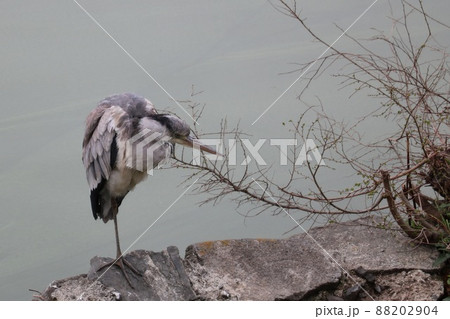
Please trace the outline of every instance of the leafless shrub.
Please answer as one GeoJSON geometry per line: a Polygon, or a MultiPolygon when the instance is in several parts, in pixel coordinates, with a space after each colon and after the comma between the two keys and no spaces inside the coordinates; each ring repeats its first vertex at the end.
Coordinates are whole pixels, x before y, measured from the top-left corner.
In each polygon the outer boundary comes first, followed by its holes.
{"type": "MultiPolygon", "coordinates": [[[[226,161],[212,161],[203,158],[201,163],[194,164],[182,154],[176,158],[178,165],[194,170],[190,178],[201,177],[196,191],[210,194],[204,203],[215,203],[225,196],[232,195],[238,206],[251,202],[255,214],[267,211],[293,213],[299,211],[308,213],[297,218],[299,222],[319,216],[335,219],[339,216],[348,215],[374,214],[378,212],[389,211],[400,228],[410,237],[426,243],[449,244],[450,228],[450,160],[449,132],[450,94],[448,54],[433,36],[433,26],[450,29],[450,27],[428,15],[421,0],[414,2],[402,0],[400,17],[392,18],[392,35],[385,35],[381,31],[368,40],[360,40],[349,34],[344,34],[357,48],[357,52],[346,52],[333,47],[310,28],[298,9],[296,1],[279,1],[273,4],[278,11],[296,20],[311,37],[330,50],[318,60],[300,65],[296,72],[305,72],[306,85],[299,97],[303,95],[313,81],[324,74],[333,64],[344,63],[340,73],[335,75],[342,79],[342,87],[351,87],[357,92],[379,101],[379,108],[367,111],[366,115],[357,122],[348,124],[333,118],[325,112],[320,102],[288,124],[294,139],[314,139],[322,156],[327,162],[327,167],[340,166],[350,167],[360,180],[351,187],[335,190],[329,189],[320,177],[326,167],[307,162],[307,173],[298,169],[294,161],[301,151],[297,146],[290,150],[286,170],[288,177],[284,182],[276,181],[271,174],[271,167],[239,168],[233,167],[226,161]],[[398,126],[386,139],[366,142],[361,136],[359,125],[378,117],[382,117],[398,126]],[[410,21],[420,19],[425,33],[424,38],[411,36],[410,21]],[[300,191],[295,184],[298,180],[310,182],[308,192],[300,191]]],[[[224,119],[221,131],[215,135],[220,138],[231,137],[239,140],[244,132],[238,127],[229,130],[228,124],[224,119]]],[[[187,101],[197,119],[202,115],[195,103],[187,101]]],[[[246,148],[239,142],[236,146],[245,154],[246,148]]],[[[225,148],[224,155],[229,155],[232,150],[225,148]]],[[[200,134],[198,127],[194,127],[195,133],[200,134]]]]}

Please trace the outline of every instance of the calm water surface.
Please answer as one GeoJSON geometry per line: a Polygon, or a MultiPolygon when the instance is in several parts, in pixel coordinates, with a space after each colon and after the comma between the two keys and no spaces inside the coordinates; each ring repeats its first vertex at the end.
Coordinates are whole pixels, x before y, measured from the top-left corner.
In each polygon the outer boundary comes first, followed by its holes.
{"type": "MultiPolygon", "coordinates": [[[[146,96],[159,108],[166,108],[189,120],[178,107],[73,1],[5,1],[0,1],[1,103],[0,132],[0,300],[30,300],[32,295],[27,289],[43,290],[52,280],[87,272],[90,258],[96,255],[111,256],[115,254],[113,224],[94,220],[90,212],[89,193],[81,160],[81,144],[86,116],[101,98],[114,93],[129,91],[146,96]]],[[[313,59],[322,53],[325,48],[311,41],[295,21],[279,13],[266,1],[79,1],[119,43],[177,100],[189,99],[193,87],[203,93],[194,97],[198,102],[207,104],[200,125],[204,131],[215,131],[225,116],[231,124],[238,123],[256,139],[290,137],[281,122],[295,118],[305,107],[295,98],[305,83],[300,80],[255,126],[250,125],[300,74],[280,74],[296,68],[290,63],[300,63],[313,59]]],[[[237,211],[232,201],[225,200],[216,206],[197,206],[201,196],[187,195],[174,205],[132,248],[160,250],[170,245],[179,246],[182,255],[187,244],[201,241],[228,238],[263,237],[278,238],[294,226],[290,219],[282,216],[272,216],[269,212],[254,218],[243,218],[248,206],[237,211]]],[[[119,218],[122,247],[126,248],[182,193],[183,188],[178,186],[185,174],[179,170],[158,171],[124,200],[119,218]]],[[[303,9],[311,24],[331,43],[340,35],[334,23],[346,28],[372,1],[329,1],[307,3],[303,9]]],[[[346,117],[363,111],[375,103],[360,96],[348,101],[348,92],[339,91],[335,79],[323,78],[312,86],[309,98],[313,101],[316,94],[331,111],[346,117]]],[[[385,17],[389,12],[388,2],[380,0],[355,26],[356,35],[368,36],[373,25],[389,30],[390,24],[385,17]]],[[[449,5],[447,1],[433,1],[430,10],[445,21],[441,8],[449,5]]],[[[276,161],[279,156],[275,148],[273,153],[266,155],[268,161],[276,161]]],[[[338,44],[342,49],[351,44],[343,38],[338,44]]],[[[339,183],[336,177],[330,175],[329,184],[339,183]]],[[[370,135],[375,128],[367,126],[370,135]]]]}

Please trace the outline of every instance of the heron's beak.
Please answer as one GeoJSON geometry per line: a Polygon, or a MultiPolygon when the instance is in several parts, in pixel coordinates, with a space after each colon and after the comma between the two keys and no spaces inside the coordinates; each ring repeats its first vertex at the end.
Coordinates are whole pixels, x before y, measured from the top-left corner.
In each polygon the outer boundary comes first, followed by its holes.
{"type": "Polygon", "coordinates": [[[194,139],[190,136],[189,136],[185,138],[179,138],[175,140],[176,143],[193,148],[198,148],[201,150],[211,154],[217,155],[221,155],[221,154],[215,151],[216,150],[212,148],[199,142],[198,140],[194,139]]]}

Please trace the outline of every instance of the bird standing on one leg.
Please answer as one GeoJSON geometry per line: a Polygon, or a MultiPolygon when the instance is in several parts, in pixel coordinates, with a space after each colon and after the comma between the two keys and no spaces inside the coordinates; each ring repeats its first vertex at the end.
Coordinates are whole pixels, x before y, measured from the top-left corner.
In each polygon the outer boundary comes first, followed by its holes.
{"type": "MultiPolygon", "coordinates": [[[[114,221],[116,244],[116,260],[101,268],[115,264],[121,269],[128,283],[132,286],[124,267],[128,267],[137,274],[137,270],[124,259],[120,247],[117,219],[118,209],[127,193],[148,176],[147,171],[154,168],[162,161],[170,156],[174,142],[193,148],[194,140],[190,135],[190,128],[184,121],[173,115],[167,114],[158,114],[150,101],[142,97],[129,93],[125,93],[108,97],[101,101],[95,109],[88,115],[83,143],[83,153],[82,158],[86,171],[87,180],[91,191],[90,196],[92,212],[95,219],[100,217],[105,223],[112,219],[114,221]],[[144,140],[141,146],[141,152],[136,152],[136,142],[144,140]]],[[[214,150],[195,141],[196,146],[202,150],[213,154],[217,154],[214,150]]]]}

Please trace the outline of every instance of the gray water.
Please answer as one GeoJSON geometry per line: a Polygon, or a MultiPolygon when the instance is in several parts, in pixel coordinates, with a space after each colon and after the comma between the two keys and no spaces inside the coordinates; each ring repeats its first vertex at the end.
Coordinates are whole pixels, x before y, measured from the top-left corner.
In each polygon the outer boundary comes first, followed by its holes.
{"type": "MultiPolygon", "coordinates": [[[[165,108],[178,114],[189,122],[188,118],[168,96],[73,1],[4,1],[0,2],[0,50],[1,54],[0,183],[0,300],[31,300],[32,294],[28,289],[43,290],[52,280],[88,272],[90,258],[96,255],[115,256],[113,224],[94,220],[90,211],[89,193],[81,160],[81,144],[86,116],[101,98],[114,93],[131,91],[147,97],[159,108],[165,108]]],[[[203,131],[217,131],[221,119],[227,117],[231,125],[240,121],[241,127],[256,139],[291,137],[281,123],[295,118],[305,107],[295,98],[306,82],[300,80],[255,125],[251,124],[300,74],[280,74],[297,68],[291,63],[301,63],[316,58],[326,48],[312,41],[295,21],[279,13],[266,1],[80,1],[81,5],[177,100],[189,100],[192,88],[203,93],[193,98],[207,106],[200,122],[203,131]]],[[[295,226],[290,218],[281,215],[272,216],[270,211],[253,218],[242,217],[248,207],[238,210],[232,201],[227,199],[215,206],[197,206],[203,196],[185,195],[131,248],[158,251],[170,245],[179,246],[181,254],[189,243],[216,239],[262,237],[280,238],[297,232],[283,233],[295,226]]],[[[186,173],[179,170],[158,171],[126,198],[121,206],[119,220],[122,248],[126,248],[161,215],[185,189],[179,185],[186,173]]],[[[347,28],[373,1],[328,1],[302,3],[308,22],[328,41],[332,43],[341,33],[333,24],[347,28]]],[[[347,90],[340,91],[335,79],[324,77],[312,86],[308,98],[314,102],[316,94],[331,111],[344,117],[360,113],[377,103],[359,95],[349,101],[347,90]]],[[[368,36],[373,25],[389,30],[389,7],[386,1],[380,0],[354,27],[354,34],[368,36]]],[[[445,21],[443,6],[449,6],[446,0],[429,3],[431,13],[445,21]]],[[[351,44],[344,38],[336,44],[342,49],[351,44]]],[[[340,183],[336,176],[330,175],[329,184],[340,183]]],[[[268,159],[275,159],[279,156],[276,150],[268,159]]],[[[368,133],[376,129],[368,124],[368,133]]]]}

